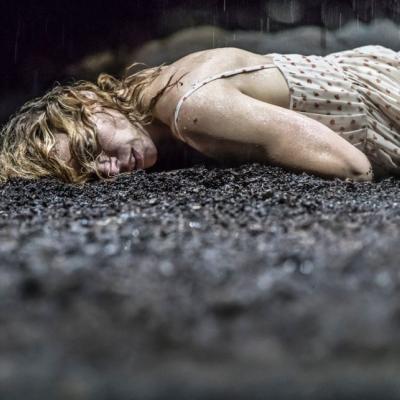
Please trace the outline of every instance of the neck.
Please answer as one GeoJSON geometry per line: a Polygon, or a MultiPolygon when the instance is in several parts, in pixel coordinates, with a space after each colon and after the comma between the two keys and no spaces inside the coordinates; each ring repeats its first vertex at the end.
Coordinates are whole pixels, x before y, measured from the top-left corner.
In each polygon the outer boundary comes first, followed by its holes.
{"type": "Polygon", "coordinates": [[[169,127],[169,126],[158,120],[154,119],[150,124],[144,126],[144,128],[147,132],[158,150],[159,150],[168,143],[172,143],[176,141],[169,127]]]}
{"type": "MultiPolygon", "coordinates": [[[[153,115],[153,121],[144,127],[157,147],[159,144],[171,141],[176,141],[172,132],[169,126],[166,122],[168,121],[168,114],[165,109],[163,100],[161,97],[159,101],[152,111],[153,115]]],[[[157,78],[143,88],[142,95],[143,107],[147,110],[150,106],[151,101],[167,83],[168,74],[161,73],[157,78]]],[[[169,67],[165,66],[161,68],[164,70],[169,67]]]]}
{"type": "MultiPolygon", "coordinates": [[[[152,100],[158,93],[162,87],[163,79],[162,73],[159,73],[161,74],[145,86],[143,87],[141,95],[142,97],[142,104],[145,109],[148,109],[152,100]]],[[[165,70],[166,66],[160,68],[162,71],[165,70]]]]}

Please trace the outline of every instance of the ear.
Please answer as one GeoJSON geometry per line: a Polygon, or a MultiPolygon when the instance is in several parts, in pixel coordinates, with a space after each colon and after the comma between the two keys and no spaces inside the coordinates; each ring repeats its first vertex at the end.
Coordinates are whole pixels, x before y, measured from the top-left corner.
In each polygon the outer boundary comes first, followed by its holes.
{"type": "Polygon", "coordinates": [[[67,135],[63,133],[56,133],[54,134],[55,140],[54,151],[55,155],[61,159],[66,163],[70,162],[72,157],[71,156],[69,145],[69,140],[67,135]]]}
{"type": "Polygon", "coordinates": [[[86,97],[92,100],[98,100],[98,96],[93,92],[88,90],[83,90],[79,92],[84,95],[86,97]]]}
{"type": "Polygon", "coordinates": [[[100,104],[99,98],[95,92],[88,90],[81,90],[80,93],[82,95],[87,99],[89,100],[89,102],[88,106],[90,110],[92,113],[101,112],[103,111],[103,107],[100,104]]]}
{"type": "Polygon", "coordinates": [[[70,167],[79,172],[79,164],[72,156],[70,146],[70,141],[68,137],[65,133],[55,133],[54,136],[56,141],[53,150],[56,156],[64,162],[70,167]]]}

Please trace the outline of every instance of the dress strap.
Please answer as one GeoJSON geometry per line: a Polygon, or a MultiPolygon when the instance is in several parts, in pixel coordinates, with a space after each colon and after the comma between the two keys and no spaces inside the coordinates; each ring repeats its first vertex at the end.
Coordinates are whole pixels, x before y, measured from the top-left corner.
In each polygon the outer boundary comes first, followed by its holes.
{"type": "Polygon", "coordinates": [[[178,124],[178,116],[182,105],[185,100],[193,93],[203,86],[210,82],[221,78],[225,78],[242,73],[252,72],[258,70],[276,67],[275,63],[268,63],[249,67],[245,67],[239,68],[221,73],[214,75],[201,81],[197,81],[192,84],[192,88],[185,93],[180,99],[175,109],[174,118],[174,129],[177,136],[184,142],[184,137],[180,134],[177,122],[178,124]]]}

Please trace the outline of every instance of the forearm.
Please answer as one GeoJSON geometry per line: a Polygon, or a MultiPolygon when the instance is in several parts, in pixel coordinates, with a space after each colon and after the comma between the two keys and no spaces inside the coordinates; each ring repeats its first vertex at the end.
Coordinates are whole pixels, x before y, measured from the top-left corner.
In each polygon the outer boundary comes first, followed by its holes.
{"type": "Polygon", "coordinates": [[[264,144],[267,156],[271,163],[297,171],[303,171],[328,178],[333,178],[337,177],[343,179],[348,178],[355,181],[366,181],[373,180],[372,167],[366,155],[359,150],[354,146],[327,127],[312,119],[298,114],[292,115],[292,119],[288,121],[283,132],[281,131],[279,136],[275,136],[273,140],[268,137],[264,144]]]}
{"type": "Polygon", "coordinates": [[[285,151],[275,151],[273,156],[268,150],[266,159],[268,163],[299,172],[308,172],[326,178],[332,178],[349,179],[355,181],[373,181],[373,175],[372,167],[366,156],[361,152],[351,159],[342,154],[331,153],[324,150],[312,150],[299,151],[297,154],[285,151]]]}

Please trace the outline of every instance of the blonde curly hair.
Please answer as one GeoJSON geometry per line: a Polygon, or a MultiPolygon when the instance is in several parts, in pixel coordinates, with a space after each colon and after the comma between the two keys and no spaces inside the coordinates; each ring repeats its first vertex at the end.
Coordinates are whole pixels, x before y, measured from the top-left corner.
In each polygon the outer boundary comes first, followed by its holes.
{"type": "MultiPolygon", "coordinates": [[[[145,125],[152,121],[152,111],[158,99],[171,84],[172,75],[167,83],[152,99],[146,110],[142,103],[142,91],[150,83],[159,76],[164,64],[160,66],[141,70],[120,80],[108,74],[100,74],[96,84],[86,81],[79,81],[70,85],[57,85],[42,97],[34,99],[23,105],[1,130],[0,135],[0,182],[4,182],[13,177],[20,177],[30,179],[47,176],[53,176],[67,182],[80,183],[85,182],[93,177],[101,177],[96,167],[96,159],[101,150],[98,141],[94,124],[91,121],[91,106],[100,104],[104,107],[117,110],[122,113],[133,123],[138,123],[145,125]],[[67,134],[71,155],[79,165],[79,171],[73,168],[60,158],[55,150],[57,133],[67,134]],[[95,94],[94,98],[84,93],[91,92],[95,94]]],[[[130,68],[134,67],[140,63],[135,63],[130,68]]]]}

